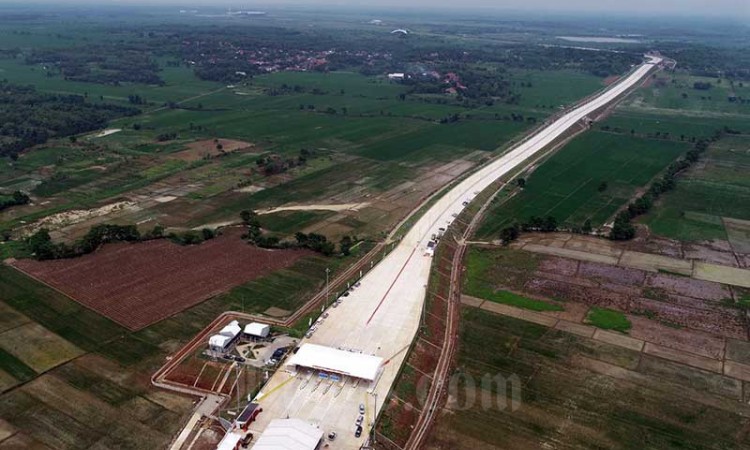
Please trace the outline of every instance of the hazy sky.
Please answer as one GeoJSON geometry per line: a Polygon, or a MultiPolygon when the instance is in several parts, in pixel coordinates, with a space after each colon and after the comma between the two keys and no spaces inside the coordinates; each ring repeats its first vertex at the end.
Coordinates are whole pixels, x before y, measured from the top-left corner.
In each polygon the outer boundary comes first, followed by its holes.
{"type": "MultiPolygon", "coordinates": [[[[311,5],[318,3],[324,4],[355,5],[374,8],[380,6],[418,7],[485,8],[531,11],[541,10],[550,11],[573,11],[571,10],[598,12],[626,12],[642,15],[661,13],[671,13],[679,15],[699,15],[750,16],[750,0],[406,0],[279,0],[276,4],[288,4],[311,5]]],[[[218,0],[223,2],[232,0],[218,0]]]]}
{"type": "MultiPolygon", "coordinates": [[[[262,9],[266,7],[294,5],[313,7],[317,5],[334,6],[356,6],[374,10],[384,8],[433,9],[460,9],[468,12],[473,9],[488,9],[524,12],[565,13],[589,12],[593,14],[602,13],[623,13],[636,16],[663,15],[716,17],[723,16],[740,20],[750,27],[750,0],[55,0],[23,0],[23,3],[53,3],[61,5],[88,4],[113,5],[144,4],[149,5],[160,4],[187,7],[212,6],[228,6],[245,9],[262,9]]],[[[4,3],[21,3],[16,0],[0,0],[0,6],[4,3]]]]}

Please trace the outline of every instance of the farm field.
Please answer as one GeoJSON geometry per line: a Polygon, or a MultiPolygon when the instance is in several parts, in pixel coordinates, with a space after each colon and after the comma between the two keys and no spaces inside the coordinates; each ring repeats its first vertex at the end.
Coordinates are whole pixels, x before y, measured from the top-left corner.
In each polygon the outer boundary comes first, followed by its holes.
{"type": "MultiPolygon", "coordinates": [[[[590,318],[592,324],[618,323],[625,332],[627,327],[616,312],[638,315],[662,323],[728,338],[745,339],[746,332],[741,305],[742,300],[747,293],[746,288],[697,279],[644,264],[628,264],[628,259],[636,256],[624,256],[605,262],[592,257],[604,254],[604,249],[595,247],[597,238],[587,237],[574,238],[558,232],[550,236],[530,233],[509,247],[472,247],[466,256],[467,276],[463,289],[464,294],[494,302],[493,293],[508,291],[558,307],[545,309],[556,316],[573,318],[580,323],[590,318]],[[574,305],[585,305],[614,311],[587,317],[586,310],[574,305]],[[545,253],[540,247],[558,250],[556,255],[545,253]],[[472,287],[478,284],[484,287],[479,293],[472,287]],[[591,259],[583,259],[584,254],[592,255],[591,259]],[[587,251],[586,244],[591,246],[587,251]]],[[[520,303],[510,305],[528,310],[545,311],[534,304],[520,303]]],[[[625,245],[614,243],[611,250],[629,248],[625,245]]],[[[650,254],[638,254],[643,258],[650,254]]]]}
{"type": "MultiPolygon", "coordinates": [[[[461,319],[455,376],[461,380],[451,385],[447,403],[437,418],[426,448],[538,448],[550,442],[570,448],[716,448],[745,448],[748,444],[745,434],[738,434],[748,410],[741,400],[746,377],[723,367],[745,367],[749,361],[739,349],[749,348],[742,309],[735,306],[746,293],[742,288],[661,272],[604,263],[521,250],[535,242],[555,249],[587,251],[606,254],[605,247],[628,248],[628,243],[598,243],[595,237],[571,237],[559,233],[526,235],[509,247],[471,246],[466,254],[461,319]],[[544,310],[527,303],[497,302],[493,295],[507,291],[561,307],[555,310],[544,310]],[[481,384],[486,377],[502,376],[506,384],[481,384]]],[[[422,383],[418,376],[400,386],[404,389],[422,383]]]]}
{"type": "Polygon", "coordinates": [[[136,244],[110,244],[93,254],[70,260],[43,261],[19,260],[14,263],[15,267],[52,286],[99,313],[132,330],[140,329],[177,313],[233,287],[290,266],[297,260],[307,255],[305,251],[259,249],[240,240],[241,228],[229,229],[222,235],[199,245],[181,246],[164,239],[136,244]]]}
{"type": "Polygon", "coordinates": [[[692,76],[681,73],[663,73],[651,80],[648,86],[640,91],[640,95],[633,96],[626,104],[632,108],[684,111],[693,111],[710,114],[714,113],[732,115],[740,114],[745,115],[750,114],[750,104],[741,100],[750,98],[750,85],[741,81],[735,81],[728,79],[692,76]],[[709,83],[711,88],[704,90],[694,89],[695,83],[709,83]]]}
{"type": "Polygon", "coordinates": [[[157,344],[152,345],[132,335],[124,328],[9,267],[3,265],[0,269],[0,308],[3,312],[2,342],[7,346],[14,342],[12,353],[0,349],[0,412],[3,434],[2,448],[30,448],[71,449],[95,447],[142,448],[157,448],[167,444],[183,418],[192,408],[192,399],[157,390],[150,386],[149,373],[158,367],[169,350],[169,336],[163,334],[157,344]],[[27,339],[13,340],[8,332],[27,339]]]}
{"type": "Polygon", "coordinates": [[[740,253],[750,253],[750,240],[747,235],[750,230],[750,180],[747,176],[750,165],[750,138],[746,136],[726,136],[717,142],[712,144],[701,162],[684,173],[678,181],[675,189],[664,196],[641,221],[655,234],[684,241],[717,240],[727,240],[740,253]]]}
{"type": "Polygon", "coordinates": [[[477,236],[484,238],[497,238],[501,229],[516,221],[521,223],[533,216],[545,217],[552,216],[556,218],[559,225],[567,227],[580,226],[589,219],[594,227],[600,226],[634,195],[637,189],[645,185],[678,156],[689,149],[687,144],[669,141],[658,141],[645,138],[626,136],[598,131],[589,131],[573,140],[537,167],[526,178],[525,187],[510,199],[501,196],[494,200],[477,232],[477,236]]]}
{"type": "MultiPolygon", "coordinates": [[[[31,199],[0,210],[0,449],[165,448],[195,408],[195,399],[154,388],[149,377],[213,319],[227,310],[285,319],[369,250],[379,248],[374,263],[394,245],[379,245],[402,219],[438,190],[499,155],[531,129],[608,84],[639,63],[647,45],[677,52],[668,29],[629,48],[596,44],[603,52],[561,44],[555,35],[602,34],[600,21],[540,22],[450,14],[385,13],[374,21],[374,11],[264,6],[264,14],[232,14],[213,4],[194,11],[168,6],[99,5],[81,9],[0,4],[0,85],[9,105],[21,93],[35,99],[4,110],[0,133],[0,199],[12,199],[17,189],[31,199]],[[73,244],[100,224],[135,225],[143,235],[157,229],[174,238],[215,229],[219,237],[183,247],[163,238],[135,244],[105,244],[84,257],[36,262],[28,236],[46,228],[55,243],[73,244]],[[354,237],[355,248],[328,256],[303,250],[263,250],[240,239],[240,212],[257,211],[264,236],[292,240],[297,232],[320,234],[343,250],[345,237],[354,237]],[[390,81],[392,71],[407,74],[402,81],[390,81]]],[[[642,223],[651,226],[652,240],[637,239],[616,249],[588,236],[526,233],[508,248],[471,247],[467,255],[462,329],[458,372],[476,375],[492,371],[518,374],[524,383],[522,410],[511,413],[457,407],[462,396],[450,399],[429,448],[646,447],[747,447],[745,387],[750,383],[746,315],[750,291],[737,287],[750,264],[750,218],[720,194],[725,187],[744,194],[743,155],[722,145],[746,146],[749,86],[713,78],[687,76],[682,67],[742,77],[744,55],[727,68],[713,60],[699,67],[691,40],[676,73],[662,71],[602,122],[524,175],[526,185],[502,191],[482,224],[478,239],[492,242],[511,221],[553,214],[561,226],[601,225],[697,139],[728,133],[693,170],[702,173],[697,191],[674,191],[642,223]],[[663,240],[721,237],[725,233],[728,243],[663,240]],[[694,272],[729,284],[693,279],[694,272]],[[713,84],[709,90],[695,90],[694,82],[713,84]],[[677,217],[700,223],[684,229],[677,217]],[[702,199],[688,211],[688,195],[702,199]],[[536,325],[509,317],[537,319],[536,325]]],[[[419,391],[437,360],[448,303],[435,300],[447,291],[447,279],[430,279],[424,321],[390,401],[398,407],[389,425],[403,445],[411,430],[399,421],[419,412],[419,391]]],[[[166,379],[242,397],[257,391],[269,372],[245,370],[235,391],[229,364],[205,359],[202,344],[166,379]]],[[[188,438],[190,449],[214,448],[224,430],[204,420],[188,438]]],[[[282,330],[299,339],[319,313],[314,310],[282,330]]],[[[234,398],[216,414],[231,421],[236,406],[234,398]]]]}
{"type": "MultiPolygon", "coordinates": [[[[83,235],[90,226],[106,221],[140,224],[145,231],[158,223],[175,231],[235,221],[240,211],[308,202],[359,202],[378,195],[383,201],[354,217],[350,214],[314,218],[300,225],[319,230],[335,240],[346,233],[372,236],[388,229],[425,197],[525,131],[532,123],[511,120],[507,114],[514,111],[532,112],[537,119],[554,111],[527,104],[470,108],[441,104],[417,97],[399,101],[404,86],[350,72],[312,73],[278,73],[260,76],[235,89],[204,82],[194,86],[185,82],[185,68],[164,68],[164,87],[123,88],[78,83],[55,78],[40,88],[58,92],[87,92],[92,97],[127,99],[127,95],[140,95],[153,102],[142,115],[115,121],[111,126],[123,130],[101,138],[86,136],[74,143],[60,139],[23,153],[15,164],[0,166],[0,188],[7,192],[20,188],[32,195],[32,204],[0,212],[0,227],[22,237],[22,226],[65,211],[104,208],[123,200],[132,202],[132,208],[53,226],[53,238],[70,242],[83,235]],[[301,148],[311,152],[305,164],[276,175],[264,175],[257,163],[262,157],[298,158],[301,148]],[[457,123],[439,124],[438,120],[455,113],[461,118],[457,123]],[[301,92],[273,93],[286,86],[297,86],[301,92]],[[157,143],[157,137],[172,133],[177,139],[157,143]],[[160,108],[161,101],[177,102],[177,108],[160,108]],[[182,89],[193,89],[195,96],[187,96],[182,89]],[[212,141],[226,147],[218,152],[212,141]],[[164,90],[164,98],[154,94],[164,90]],[[238,95],[241,89],[251,95],[238,95]]],[[[521,96],[549,97],[552,102],[562,86],[574,86],[578,90],[594,91],[602,85],[599,78],[571,71],[539,72],[521,71],[514,75],[535,87],[524,87],[521,96]]],[[[2,59],[4,73],[21,78],[30,67],[2,59]]],[[[275,219],[277,231],[285,236],[298,231],[280,221],[275,219]]],[[[4,256],[24,255],[15,244],[2,247],[4,256]]]]}
{"type": "Polygon", "coordinates": [[[464,307],[460,335],[458,369],[464,378],[473,380],[473,390],[461,390],[462,384],[439,418],[426,448],[474,449],[479,448],[537,448],[554,441],[556,445],[575,448],[636,449],[650,447],[663,449],[692,447],[699,448],[745,448],[748,444],[746,435],[736,433],[743,425],[747,407],[737,400],[741,397],[741,381],[728,379],[649,355],[567,332],[469,307],[464,307]],[[480,381],[485,374],[502,376],[509,380],[507,390],[481,385],[480,381]],[[483,407],[487,399],[505,402],[483,407]],[[728,389],[713,389],[721,383],[728,389]],[[512,407],[511,400],[518,400],[517,408],[512,407]],[[514,393],[509,386],[515,386],[521,391],[514,393]]]}
{"type": "Polygon", "coordinates": [[[610,131],[626,134],[632,134],[663,139],[670,139],[680,141],[692,141],[693,139],[710,138],[718,131],[727,127],[745,134],[750,133],[750,125],[748,125],[747,118],[741,115],[727,115],[723,116],[707,115],[688,110],[671,111],[665,110],[636,110],[626,106],[622,106],[611,116],[598,127],[609,127],[610,131]]]}

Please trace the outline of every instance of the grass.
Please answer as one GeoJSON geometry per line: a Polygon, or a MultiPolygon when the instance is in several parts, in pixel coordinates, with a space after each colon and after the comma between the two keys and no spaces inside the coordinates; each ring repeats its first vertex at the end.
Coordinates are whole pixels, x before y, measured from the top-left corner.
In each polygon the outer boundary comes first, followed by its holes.
{"type": "Polygon", "coordinates": [[[8,266],[0,266],[0,290],[3,294],[2,302],[23,314],[82,349],[89,351],[96,349],[106,342],[123,333],[125,329],[111,321],[89,310],[70,299],[47,287],[8,266]]]}
{"type": "Polygon", "coordinates": [[[589,312],[585,322],[602,329],[618,331],[626,334],[630,329],[632,324],[622,312],[600,307],[592,307],[589,312]]]}
{"type": "Polygon", "coordinates": [[[741,405],[730,408],[717,407],[707,401],[727,401],[720,395],[705,391],[701,382],[714,383],[721,377],[706,380],[700,371],[653,358],[645,368],[638,365],[638,352],[551,329],[540,325],[490,313],[479,309],[466,307],[462,313],[457,358],[463,380],[473,380],[473,390],[453,389],[451,398],[474,399],[438,418],[427,446],[460,450],[478,448],[539,448],[551,440],[567,448],[617,448],[626,449],[743,448],[748,444],[746,436],[736,440],[733,431],[744,422],[741,405]],[[481,384],[482,376],[503,376],[507,383],[506,390],[500,390],[501,385],[481,384]],[[481,399],[505,400],[505,407],[485,407],[481,399]],[[593,370],[593,362],[613,365],[613,372],[593,370]],[[562,434],[557,424],[563,422],[580,432],[562,434]],[[522,388],[516,393],[510,388],[514,383],[522,388]],[[624,382],[620,376],[627,376],[633,382],[624,382]],[[517,400],[516,407],[511,409],[511,399],[517,400]],[[606,373],[618,373],[618,378],[606,373]]]}
{"type": "Polygon", "coordinates": [[[630,134],[632,129],[635,135],[648,136],[655,136],[657,132],[661,136],[667,136],[675,140],[689,141],[693,139],[709,138],[718,130],[728,127],[746,134],[750,132],[750,125],[747,118],[739,115],[733,116],[707,116],[689,111],[679,111],[643,110],[624,107],[618,109],[614,115],[600,124],[600,128],[606,126],[615,131],[621,133],[630,134]]]}
{"type": "Polygon", "coordinates": [[[2,349],[0,349],[0,368],[14,378],[20,381],[26,381],[35,377],[38,374],[30,367],[13,355],[2,349]]]}
{"type": "Polygon", "coordinates": [[[500,280],[494,274],[501,271],[510,263],[515,263],[516,268],[530,269],[535,266],[535,259],[523,260],[522,256],[503,250],[475,248],[470,248],[465,260],[466,270],[465,280],[463,288],[464,293],[472,296],[499,303],[535,311],[563,311],[563,307],[555,303],[530,298],[499,288],[497,284],[500,280]]]}
{"type": "Polygon", "coordinates": [[[666,75],[658,76],[650,86],[639,91],[638,95],[634,96],[630,102],[635,107],[640,104],[644,107],[684,111],[698,111],[706,113],[750,114],[750,105],[737,101],[732,102],[728,100],[732,93],[742,98],[750,98],[750,85],[744,82],[741,87],[739,82],[732,83],[726,79],[717,80],[716,78],[700,77],[679,73],[672,75],[666,75]],[[708,90],[695,90],[692,85],[696,82],[707,82],[713,86],[708,90]]]}
{"type": "Polygon", "coordinates": [[[712,239],[727,239],[727,230],[722,218],[726,217],[750,221],[750,181],[745,174],[750,166],[750,155],[745,151],[750,145],[750,138],[743,136],[727,136],[712,145],[703,157],[701,162],[681,175],[674,190],[665,194],[649,213],[641,219],[656,234],[684,241],[696,241],[712,239]]]}
{"type": "Polygon", "coordinates": [[[617,209],[631,198],[638,188],[645,185],[672,161],[689,148],[687,144],[611,134],[593,130],[575,139],[544,162],[527,178],[525,188],[508,202],[499,197],[489,209],[476,234],[482,238],[496,238],[500,230],[515,221],[524,222],[531,216],[554,216],[561,226],[579,226],[589,219],[595,227],[603,224],[617,209]],[[600,191],[599,187],[603,182],[607,184],[605,191],[600,191]]]}

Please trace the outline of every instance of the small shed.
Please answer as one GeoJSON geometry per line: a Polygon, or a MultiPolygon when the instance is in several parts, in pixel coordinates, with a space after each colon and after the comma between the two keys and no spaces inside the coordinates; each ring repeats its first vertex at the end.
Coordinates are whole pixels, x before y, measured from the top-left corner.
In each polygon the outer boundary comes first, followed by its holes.
{"type": "Polygon", "coordinates": [[[249,337],[258,338],[266,338],[270,333],[270,327],[269,325],[256,322],[253,322],[246,325],[244,329],[244,334],[249,337]]]}

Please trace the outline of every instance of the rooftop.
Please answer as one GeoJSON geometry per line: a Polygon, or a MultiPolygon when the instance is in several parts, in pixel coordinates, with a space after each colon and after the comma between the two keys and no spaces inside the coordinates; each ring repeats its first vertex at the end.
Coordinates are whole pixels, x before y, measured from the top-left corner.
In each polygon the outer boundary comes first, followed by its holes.
{"type": "Polygon", "coordinates": [[[311,368],[318,370],[351,376],[357,378],[367,379],[371,381],[375,379],[382,363],[383,359],[379,357],[365,354],[352,352],[314,344],[303,344],[298,351],[289,361],[288,365],[296,365],[311,368]]]}
{"type": "Polygon", "coordinates": [[[306,422],[300,419],[290,418],[292,419],[278,419],[271,421],[252,448],[254,450],[312,450],[316,449],[323,435],[323,431],[317,427],[306,422]]]}

